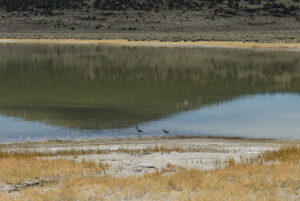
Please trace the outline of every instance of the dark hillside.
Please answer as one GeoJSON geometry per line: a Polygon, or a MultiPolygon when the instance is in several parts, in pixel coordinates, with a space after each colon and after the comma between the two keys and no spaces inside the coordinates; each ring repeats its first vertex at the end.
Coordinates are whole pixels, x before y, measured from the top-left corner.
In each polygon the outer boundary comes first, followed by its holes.
{"type": "Polygon", "coordinates": [[[293,2],[276,2],[276,0],[211,0],[124,0],[95,0],[94,7],[101,10],[135,10],[148,11],[152,10],[156,11],[163,10],[183,10],[200,11],[203,9],[212,9],[216,15],[219,13],[223,13],[231,15],[235,15],[239,12],[255,13],[261,11],[265,11],[270,14],[275,16],[286,15],[296,15],[296,11],[298,10],[298,6],[297,1],[293,2]]]}
{"type": "Polygon", "coordinates": [[[153,10],[157,12],[160,10],[179,10],[185,11],[189,10],[194,11],[200,11],[206,8],[213,9],[215,13],[225,13],[230,15],[234,15],[242,11],[250,13],[255,13],[261,11],[265,11],[270,14],[275,16],[288,15],[295,15],[299,8],[298,6],[299,2],[298,0],[287,1],[273,0],[96,0],[92,1],[88,0],[2,0],[0,5],[8,11],[26,11],[33,12],[38,9],[50,11],[57,9],[74,9],[93,8],[101,10],[107,10],[126,11],[130,10],[149,11],[153,10]]]}
{"type": "Polygon", "coordinates": [[[8,11],[22,10],[25,11],[31,11],[35,9],[44,9],[48,10],[59,9],[75,9],[85,5],[83,0],[2,0],[1,2],[1,6],[5,8],[8,11]]]}
{"type": "MultiPolygon", "coordinates": [[[[246,32],[253,36],[253,32],[261,31],[267,37],[250,39],[256,41],[263,41],[267,38],[272,35],[272,39],[300,40],[299,32],[300,30],[300,0],[0,0],[0,33],[101,33],[118,33],[122,34],[127,33],[161,33],[165,32],[182,33],[203,33],[209,36],[214,32],[220,33],[220,38],[224,35],[224,40],[246,40],[247,36],[246,32]],[[222,32],[231,32],[234,31],[238,33],[232,35],[233,38],[228,37],[222,32]],[[279,37],[273,37],[280,31],[279,37]]],[[[182,36],[178,38],[190,40],[187,36],[182,36]]],[[[199,40],[203,39],[205,40],[210,37],[200,37],[199,40]]]]}

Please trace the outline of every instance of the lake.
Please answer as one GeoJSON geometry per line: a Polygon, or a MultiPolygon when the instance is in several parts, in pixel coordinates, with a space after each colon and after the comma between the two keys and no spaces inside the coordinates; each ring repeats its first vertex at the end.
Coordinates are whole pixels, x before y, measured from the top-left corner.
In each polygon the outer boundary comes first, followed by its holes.
{"type": "Polygon", "coordinates": [[[162,129],[170,130],[170,135],[194,135],[235,136],[251,138],[271,138],[300,139],[300,52],[276,51],[200,48],[132,47],[124,47],[97,45],[0,44],[0,142],[31,141],[53,139],[86,139],[112,137],[131,137],[137,135],[135,125],[144,131],[144,136],[163,135],[162,129]]]}

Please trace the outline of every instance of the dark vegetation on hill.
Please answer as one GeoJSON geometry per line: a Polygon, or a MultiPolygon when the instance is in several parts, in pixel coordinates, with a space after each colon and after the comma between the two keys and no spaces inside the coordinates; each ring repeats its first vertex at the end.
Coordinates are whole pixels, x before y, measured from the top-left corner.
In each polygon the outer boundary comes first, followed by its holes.
{"type": "Polygon", "coordinates": [[[28,10],[28,11],[36,9],[44,9],[48,10],[57,9],[75,9],[80,8],[85,5],[84,0],[2,0],[1,2],[1,6],[7,9],[7,11],[24,10],[28,10]]]}
{"type": "Polygon", "coordinates": [[[94,4],[95,8],[103,10],[126,10],[130,9],[139,10],[143,10],[147,11],[154,10],[157,12],[159,10],[186,10],[201,11],[201,9],[205,8],[213,9],[215,13],[223,13],[235,15],[239,11],[243,11],[253,13],[258,10],[266,10],[271,14],[275,16],[284,15],[296,15],[297,5],[287,5],[283,3],[276,3],[276,0],[225,0],[162,0],[130,0],[126,1],[120,0],[96,0],[94,4]]]}
{"type": "Polygon", "coordinates": [[[206,8],[214,10],[215,15],[224,13],[231,15],[235,15],[239,12],[255,13],[260,10],[267,11],[270,15],[277,16],[291,15],[294,16],[299,9],[298,5],[300,0],[293,0],[293,2],[274,0],[93,0],[95,1],[87,0],[1,0],[0,6],[8,11],[27,11],[38,14],[38,10],[43,10],[42,14],[53,14],[52,11],[56,9],[81,9],[85,8],[88,9],[92,8],[102,10],[106,10],[125,11],[129,10],[148,11],[153,11],[157,12],[161,10],[185,10],[200,11],[206,8]]]}
{"type": "Polygon", "coordinates": [[[171,41],[191,41],[206,40],[272,42],[300,42],[300,0],[0,0],[0,37],[5,38],[50,38],[107,39],[150,40],[171,41]],[[42,34],[36,37],[37,33],[42,34]],[[23,34],[33,34],[24,36],[23,34]]]}

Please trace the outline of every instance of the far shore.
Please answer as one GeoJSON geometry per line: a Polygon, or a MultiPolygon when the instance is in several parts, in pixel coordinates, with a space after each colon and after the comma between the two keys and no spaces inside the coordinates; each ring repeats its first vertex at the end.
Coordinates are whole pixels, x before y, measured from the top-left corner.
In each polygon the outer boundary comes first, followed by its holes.
{"type": "Polygon", "coordinates": [[[126,46],[135,46],[158,47],[183,47],[216,48],[233,48],[246,49],[269,50],[281,50],[296,51],[300,51],[300,43],[283,43],[276,42],[272,43],[268,43],[258,42],[260,43],[252,42],[245,42],[223,41],[194,41],[196,42],[189,41],[167,42],[158,41],[152,40],[154,41],[131,41],[123,39],[101,40],[96,40],[74,39],[16,39],[4,38],[0,39],[0,43],[12,43],[35,44],[90,44],[103,45],[126,46]]]}

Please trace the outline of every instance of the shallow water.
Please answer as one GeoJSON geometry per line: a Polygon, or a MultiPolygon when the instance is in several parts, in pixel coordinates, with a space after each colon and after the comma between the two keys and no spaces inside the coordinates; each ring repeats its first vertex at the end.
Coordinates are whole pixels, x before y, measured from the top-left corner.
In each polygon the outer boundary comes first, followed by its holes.
{"type": "Polygon", "coordinates": [[[90,45],[32,45],[0,44],[0,142],[51,139],[79,139],[109,137],[126,137],[136,135],[135,126],[137,125],[145,131],[144,135],[162,135],[162,128],[170,130],[171,134],[194,135],[213,135],[270,138],[285,138],[300,139],[300,54],[296,52],[264,51],[198,48],[117,47],[90,45]]]}

